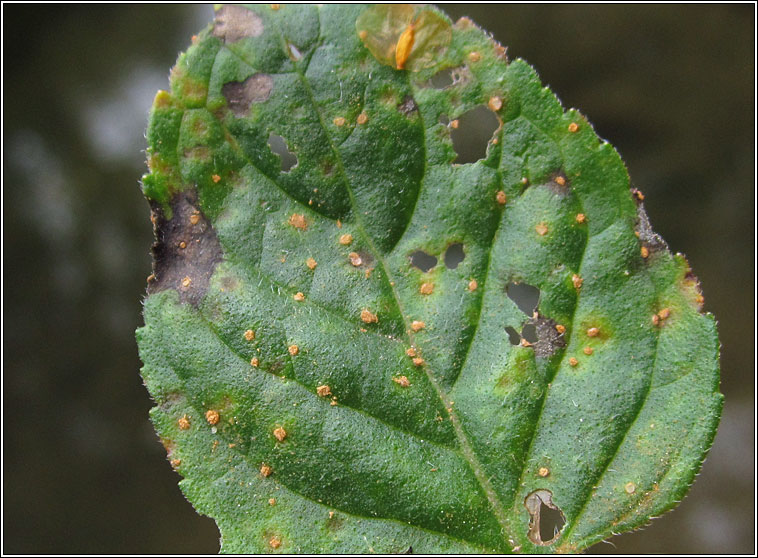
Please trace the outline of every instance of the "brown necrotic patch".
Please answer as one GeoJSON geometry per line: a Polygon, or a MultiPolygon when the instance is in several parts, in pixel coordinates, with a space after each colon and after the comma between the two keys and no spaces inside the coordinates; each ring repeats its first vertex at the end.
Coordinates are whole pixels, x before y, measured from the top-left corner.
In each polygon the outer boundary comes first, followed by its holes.
{"type": "Polygon", "coordinates": [[[168,289],[176,289],[182,302],[197,306],[207,291],[211,277],[217,264],[223,259],[222,250],[215,231],[208,220],[197,207],[196,193],[192,191],[178,193],[171,202],[172,218],[167,220],[163,211],[157,204],[152,204],[152,219],[154,223],[154,232],[156,240],[152,247],[153,265],[152,279],[148,284],[148,295],[168,289]]]}
{"type": "Polygon", "coordinates": [[[236,116],[241,117],[249,115],[251,103],[266,101],[270,96],[273,89],[273,79],[267,74],[258,73],[251,76],[242,82],[233,81],[227,83],[222,86],[222,93],[226,100],[230,109],[236,116]]]}
{"type": "Polygon", "coordinates": [[[563,334],[559,332],[555,320],[538,315],[528,320],[522,329],[522,337],[527,338],[527,332],[532,339],[528,339],[535,352],[535,356],[545,358],[552,356],[559,349],[565,347],[566,343],[563,334]],[[530,329],[533,328],[533,334],[530,329]]]}
{"type": "Polygon", "coordinates": [[[653,231],[648,217],[641,201],[637,200],[637,223],[635,227],[635,232],[640,240],[642,246],[648,254],[656,251],[669,249],[663,238],[653,231]]]}
{"type": "Polygon", "coordinates": [[[223,5],[216,13],[213,31],[213,36],[220,38],[226,43],[234,43],[246,37],[255,37],[260,36],[263,32],[264,27],[261,18],[253,12],[239,5],[223,5]]]}
{"type": "Polygon", "coordinates": [[[549,490],[541,489],[528,494],[523,503],[530,515],[529,527],[527,535],[530,540],[535,544],[542,546],[552,544],[557,538],[566,522],[565,517],[560,509],[552,500],[552,494],[549,490]]]}
{"type": "Polygon", "coordinates": [[[418,107],[413,97],[407,95],[403,100],[397,107],[400,112],[407,117],[408,117],[413,113],[418,111],[418,107]]]}

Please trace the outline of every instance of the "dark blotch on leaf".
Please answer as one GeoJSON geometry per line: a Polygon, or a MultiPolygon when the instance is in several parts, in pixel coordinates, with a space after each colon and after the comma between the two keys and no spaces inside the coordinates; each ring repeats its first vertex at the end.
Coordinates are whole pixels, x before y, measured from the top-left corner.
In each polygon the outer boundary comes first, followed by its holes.
{"type": "Polygon", "coordinates": [[[555,541],[566,522],[565,517],[560,509],[552,500],[552,494],[549,490],[540,489],[529,494],[524,500],[524,504],[530,516],[529,526],[527,536],[533,543],[542,546],[551,544],[555,541]]]}
{"type": "Polygon", "coordinates": [[[459,264],[463,261],[465,257],[465,253],[463,249],[463,245],[460,243],[454,243],[448,247],[446,251],[444,256],[444,260],[445,264],[448,269],[453,269],[457,268],[459,264]]]}
{"type": "Polygon", "coordinates": [[[414,99],[408,94],[398,106],[399,111],[406,116],[410,116],[414,112],[418,111],[418,107],[414,99]]]}
{"type": "Polygon", "coordinates": [[[525,331],[528,325],[534,326],[535,336],[534,341],[530,341],[533,345],[536,357],[545,358],[552,356],[560,348],[565,347],[566,343],[563,335],[558,332],[555,327],[558,324],[552,319],[539,316],[527,321],[522,331],[522,335],[526,338],[525,331]]]}
{"type": "Polygon", "coordinates": [[[484,105],[480,105],[468,111],[459,117],[457,127],[451,129],[451,136],[454,150],[458,155],[454,163],[458,164],[473,163],[486,157],[487,145],[501,124],[494,112],[484,105]]]}
{"type": "Polygon", "coordinates": [[[153,275],[148,284],[148,295],[168,289],[175,289],[178,293],[182,302],[197,306],[207,291],[210,279],[217,265],[224,257],[215,231],[208,220],[196,206],[196,193],[192,191],[177,193],[171,202],[172,218],[167,220],[161,208],[156,204],[151,204],[154,221],[154,232],[156,240],[152,247],[153,263],[153,275]]]}
{"type": "Polygon", "coordinates": [[[410,257],[411,265],[426,273],[436,266],[438,262],[436,257],[420,250],[411,253],[410,257]]]}
{"type": "Polygon", "coordinates": [[[249,115],[250,105],[255,102],[262,102],[266,100],[270,97],[273,87],[273,80],[269,75],[257,73],[251,76],[243,82],[228,82],[222,86],[222,93],[226,100],[231,111],[238,117],[249,115]]]}

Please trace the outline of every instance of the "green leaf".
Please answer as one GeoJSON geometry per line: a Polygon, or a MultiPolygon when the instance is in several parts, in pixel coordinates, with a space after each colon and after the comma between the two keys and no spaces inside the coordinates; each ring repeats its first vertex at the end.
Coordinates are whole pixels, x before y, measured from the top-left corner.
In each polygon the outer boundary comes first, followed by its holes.
{"type": "Polygon", "coordinates": [[[683,498],[710,447],[720,414],[717,335],[713,316],[702,314],[702,295],[683,255],[673,255],[652,229],[620,158],[576,110],[565,111],[525,61],[506,61],[505,50],[466,18],[452,26],[441,12],[425,7],[437,29],[452,28],[451,39],[432,66],[397,70],[367,50],[355,25],[367,8],[353,5],[223,6],[171,72],[171,91],[157,94],[147,133],[149,174],[142,181],[155,223],[154,268],[144,306],[145,326],[137,331],[145,383],[156,403],[151,415],[189,501],[220,524],[224,552],[576,552],[608,536],[639,527],[683,498]],[[455,164],[468,125],[478,114],[487,116],[497,128],[477,162],[455,164]],[[442,87],[445,72],[452,72],[452,83],[442,87]]]}

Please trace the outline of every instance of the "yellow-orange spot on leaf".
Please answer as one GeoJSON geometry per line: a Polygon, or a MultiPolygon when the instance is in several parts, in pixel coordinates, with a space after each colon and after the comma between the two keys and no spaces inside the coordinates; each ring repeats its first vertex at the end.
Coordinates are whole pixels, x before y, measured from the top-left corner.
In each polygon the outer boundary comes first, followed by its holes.
{"type": "Polygon", "coordinates": [[[362,309],[360,316],[361,320],[365,323],[377,323],[378,319],[377,315],[371,312],[367,309],[362,309]]]}
{"type": "Polygon", "coordinates": [[[350,263],[355,267],[359,267],[362,263],[362,259],[359,254],[355,252],[351,252],[348,256],[350,263]]]}
{"type": "Polygon", "coordinates": [[[347,233],[340,236],[339,241],[340,244],[346,246],[351,244],[353,240],[353,236],[351,234],[347,233]]]}
{"type": "Polygon", "coordinates": [[[183,278],[181,283],[182,287],[186,289],[190,287],[191,283],[191,278],[187,276],[183,278]]]}
{"type": "Polygon", "coordinates": [[[397,377],[392,377],[393,381],[402,387],[409,387],[410,383],[407,377],[405,376],[401,376],[397,377]]]}
{"type": "Polygon", "coordinates": [[[634,483],[630,482],[625,485],[624,489],[627,494],[634,494],[636,490],[636,487],[634,483]]]}
{"type": "Polygon", "coordinates": [[[415,332],[417,332],[425,328],[425,322],[417,320],[413,320],[411,324],[411,329],[415,332]]]}
{"type": "Polygon", "coordinates": [[[595,327],[590,327],[592,328],[587,329],[586,333],[588,337],[594,337],[598,336],[599,332],[599,328],[595,327]]]}
{"type": "Polygon", "coordinates": [[[584,354],[588,355],[588,356],[593,354],[594,350],[592,349],[593,348],[588,346],[583,349],[584,354]]]}
{"type": "Polygon", "coordinates": [[[505,205],[507,201],[507,197],[504,191],[500,190],[496,194],[495,198],[498,204],[503,205],[505,205]]]}
{"type": "Polygon", "coordinates": [[[317,263],[315,259],[311,257],[306,260],[306,265],[309,269],[313,270],[317,267],[317,263]]]}
{"type": "Polygon", "coordinates": [[[332,395],[330,388],[330,386],[326,385],[321,385],[316,388],[316,391],[319,397],[327,397],[332,395]]]}
{"type": "Polygon", "coordinates": [[[542,466],[544,467],[540,467],[538,471],[538,475],[543,478],[549,476],[550,472],[549,468],[542,466]]]}
{"type": "Polygon", "coordinates": [[[298,292],[293,295],[293,299],[298,302],[301,302],[305,300],[305,296],[302,292],[298,292]]]}
{"type": "Polygon", "coordinates": [[[413,23],[409,23],[398,39],[395,52],[396,69],[403,69],[409,57],[414,44],[415,32],[413,23]]]}
{"type": "Polygon", "coordinates": [[[416,349],[414,347],[410,347],[405,351],[407,356],[412,357],[416,357],[417,355],[416,349]]]}
{"type": "Polygon", "coordinates": [[[575,289],[578,290],[582,287],[583,281],[583,280],[579,275],[575,274],[572,277],[572,282],[575,289]]]}
{"type": "Polygon", "coordinates": [[[422,366],[425,362],[426,361],[422,358],[420,357],[416,357],[412,359],[413,364],[418,367],[418,366],[422,366]]]}
{"type": "Polygon", "coordinates": [[[364,124],[368,121],[368,117],[366,113],[364,112],[363,112],[358,115],[357,120],[356,120],[359,125],[363,125],[364,124]]]}
{"type": "Polygon", "coordinates": [[[276,504],[276,500],[274,498],[270,498],[268,501],[269,505],[274,506],[276,504]]]}
{"type": "Polygon", "coordinates": [[[542,236],[546,235],[548,231],[548,226],[544,223],[540,223],[535,226],[535,231],[541,236],[542,236]]]}
{"type": "Polygon", "coordinates": [[[422,295],[428,295],[433,293],[434,287],[433,283],[423,283],[420,288],[419,291],[422,295]]]}
{"type": "Polygon", "coordinates": [[[368,32],[365,30],[361,30],[358,34],[360,39],[363,41],[368,37],[368,32]]]}
{"type": "Polygon", "coordinates": [[[337,218],[336,223],[337,228],[341,228],[342,226],[341,220],[337,218]]]}
{"type": "Polygon", "coordinates": [[[652,322],[654,326],[656,326],[660,325],[661,320],[657,313],[652,316],[652,322]]]}
{"type": "Polygon", "coordinates": [[[185,249],[186,247],[186,243],[185,241],[181,241],[178,246],[181,249],[185,249]]]}
{"type": "Polygon", "coordinates": [[[180,430],[188,430],[190,427],[190,423],[189,419],[186,414],[185,415],[178,419],[177,424],[180,430]]]}
{"type": "Polygon", "coordinates": [[[478,287],[478,283],[475,279],[471,279],[469,282],[468,286],[468,290],[471,291],[475,291],[478,287]]]}
{"type": "Polygon", "coordinates": [[[189,220],[192,225],[196,225],[199,223],[200,219],[200,218],[199,214],[195,213],[190,216],[189,220]]]}
{"type": "Polygon", "coordinates": [[[555,182],[556,183],[561,186],[565,186],[566,182],[566,181],[565,177],[558,175],[560,176],[556,176],[554,180],[555,182]]]}
{"type": "Polygon", "coordinates": [[[260,472],[263,477],[269,477],[272,472],[272,468],[266,464],[262,464],[261,469],[260,467],[260,472]]]}
{"type": "Polygon", "coordinates": [[[244,332],[244,337],[247,341],[251,341],[255,339],[255,333],[253,330],[249,329],[244,332]]]}
{"type": "Polygon", "coordinates": [[[454,129],[457,129],[459,125],[459,121],[457,119],[450,121],[450,127],[454,129]]]}
{"type": "Polygon", "coordinates": [[[288,347],[288,351],[291,356],[296,356],[299,352],[299,347],[296,345],[291,345],[288,347]]]}
{"type": "Polygon", "coordinates": [[[586,222],[586,218],[585,214],[581,213],[578,213],[575,218],[577,223],[581,224],[585,222],[586,222]]]}
{"type": "Polygon", "coordinates": [[[649,250],[646,246],[642,246],[640,250],[640,255],[641,253],[642,258],[647,258],[649,255],[649,250]]]}
{"type": "Polygon", "coordinates": [[[573,122],[569,124],[568,129],[568,130],[570,133],[574,133],[578,131],[579,127],[577,123],[573,122]]]}
{"type": "Polygon", "coordinates": [[[181,460],[179,459],[172,459],[170,462],[171,466],[175,468],[179,467],[181,464],[181,460]]]}
{"type": "Polygon", "coordinates": [[[329,511],[328,514],[330,519],[332,519],[334,517],[335,513],[334,511],[329,511]]]}
{"type": "Polygon", "coordinates": [[[331,406],[336,406],[338,404],[337,401],[336,397],[333,397],[331,402],[330,403],[331,406]]]}
{"type": "Polygon", "coordinates": [[[644,201],[645,197],[643,193],[639,190],[635,188],[633,189],[632,190],[632,194],[639,202],[644,201]]]}
{"type": "Polygon", "coordinates": [[[670,316],[670,312],[671,313],[669,308],[663,308],[658,312],[658,316],[659,316],[662,321],[666,319],[670,316]]]}
{"type": "Polygon", "coordinates": [[[340,127],[344,126],[346,123],[346,119],[343,117],[337,117],[333,119],[333,122],[335,126],[340,127]]]}
{"type": "Polygon", "coordinates": [[[270,8],[275,11],[280,9],[280,4],[270,4],[270,8]]]}
{"type": "Polygon", "coordinates": [[[287,436],[287,432],[281,427],[277,427],[277,428],[273,430],[273,434],[276,439],[280,442],[282,442],[287,436]]]}
{"type": "Polygon", "coordinates": [[[215,174],[211,176],[213,183],[218,183],[221,179],[221,177],[219,175],[215,174]]]}
{"type": "Polygon", "coordinates": [[[569,364],[573,367],[577,366],[578,365],[578,361],[576,358],[572,357],[569,360],[569,364]]]}
{"type": "Polygon", "coordinates": [[[561,334],[565,333],[566,329],[562,324],[557,324],[555,327],[556,331],[560,334],[561,334]]]}
{"type": "Polygon", "coordinates": [[[494,96],[489,99],[488,103],[488,107],[494,112],[498,111],[502,108],[503,104],[502,98],[498,96],[494,96]]]}
{"type": "Polygon", "coordinates": [[[269,545],[274,549],[276,549],[281,546],[281,539],[275,536],[269,540],[269,545]]]}
{"type": "Polygon", "coordinates": [[[520,342],[520,345],[524,347],[531,347],[533,344],[525,339],[526,338],[522,338],[520,342]]]}
{"type": "Polygon", "coordinates": [[[291,226],[299,230],[307,230],[307,223],[305,218],[303,214],[294,213],[290,217],[288,221],[291,226]]]}
{"type": "Polygon", "coordinates": [[[250,362],[250,364],[254,367],[258,367],[260,363],[259,359],[257,357],[253,357],[250,362]]]}
{"type": "Polygon", "coordinates": [[[468,54],[469,61],[474,62],[478,62],[481,58],[481,56],[479,52],[473,51],[468,54]]]}
{"type": "Polygon", "coordinates": [[[211,409],[210,409],[205,413],[205,417],[207,421],[210,425],[215,425],[219,423],[220,417],[218,411],[211,409]]]}

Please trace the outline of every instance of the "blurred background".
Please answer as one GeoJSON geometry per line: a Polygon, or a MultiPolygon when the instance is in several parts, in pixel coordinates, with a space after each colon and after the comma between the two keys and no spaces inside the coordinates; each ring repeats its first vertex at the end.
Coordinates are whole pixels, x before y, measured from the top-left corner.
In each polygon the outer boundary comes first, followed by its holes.
{"type": "MultiPolygon", "coordinates": [[[[216,553],[219,535],[212,519],[198,516],[184,498],[148,419],[150,399],[141,381],[134,330],[142,324],[141,303],[150,266],[151,223],[137,182],[145,170],[143,133],[154,92],[168,86],[167,75],[178,53],[213,16],[208,5],[3,5],[3,390],[3,553],[216,553]]],[[[651,221],[673,250],[685,253],[703,285],[707,309],[718,317],[722,352],[722,390],[726,397],[723,418],[712,451],[690,493],[676,511],[656,520],[645,530],[618,536],[589,550],[596,553],[751,553],[755,551],[754,342],[755,127],[754,5],[445,5],[453,20],[467,14],[507,46],[509,56],[527,59],[567,107],[578,107],[624,157],[634,184],[644,192],[651,221]]]]}

